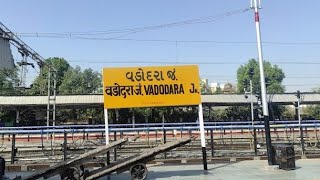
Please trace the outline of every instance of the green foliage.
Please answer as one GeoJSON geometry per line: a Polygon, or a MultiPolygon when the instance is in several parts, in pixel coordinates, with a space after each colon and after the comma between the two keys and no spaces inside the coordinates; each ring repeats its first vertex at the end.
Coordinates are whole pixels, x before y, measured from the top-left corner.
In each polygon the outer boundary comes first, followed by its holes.
{"type": "MultiPolygon", "coordinates": [[[[308,105],[307,107],[303,108],[304,115],[308,118],[309,117],[315,118],[316,119],[320,119],[320,105],[308,105]]],[[[312,90],[316,93],[320,93],[320,88],[315,88],[312,90]]]]}
{"type": "Polygon", "coordinates": [[[109,116],[110,122],[119,123],[125,123],[132,122],[133,114],[134,116],[136,124],[137,123],[161,123],[164,116],[164,119],[166,123],[171,122],[180,122],[181,120],[184,122],[195,122],[198,117],[198,112],[196,107],[153,107],[151,108],[134,108],[128,109],[124,108],[119,110],[119,121],[116,121],[114,110],[108,111],[110,112],[109,116]]]}
{"type": "MultiPolygon", "coordinates": [[[[65,59],[56,57],[54,58],[50,58],[46,60],[46,63],[52,66],[56,70],[57,92],[58,95],[67,94],[83,94],[98,93],[102,86],[101,73],[95,72],[91,69],[85,69],[82,71],[80,67],[76,66],[75,68],[71,67],[69,63],[65,59]]],[[[46,66],[42,71],[40,75],[34,80],[33,85],[30,91],[32,95],[47,95],[48,79],[48,67],[46,66]]]]}
{"type": "Polygon", "coordinates": [[[282,114],[283,119],[288,120],[294,120],[295,118],[295,110],[292,108],[287,108],[284,106],[282,106],[283,110],[281,116],[282,114]]]}
{"type": "MultiPolygon", "coordinates": [[[[12,96],[19,95],[23,94],[23,90],[22,92],[21,89],[17,88],[18,87],[20,82],[19,80],[18,73],[18,69],[16,68],[12,68],[14,69],[0,69],[0,96],[12,96]]],[[[3,110],[0,106],[0,123],[6,126],[10,126],[14,125],[15,119],[15,111],[13,110],[3,110]]]]}
{"type": "MultiPolygon", "coordinates": [[[[57,72],[57,95],[78,94],[102,93],[102,81],[101,74],[90,69],[81,70],[79,66],[73,67],[64,59],[55,57],[47,59],[46,62],[54,67],[57,72]]],[[[198,117],[198,110],[195,105],[190,107],[166,107],[121,109],[116,112],[113,110],[109,111],[109,119],[116,123],[126,123],[131,122],[134,116],[136,123],[153,122],[162,122],[163,116],[166,122],[195,122],[198,117]]],[[[29,93],[33,95],[47,95],[48,71],[47,67],[41,70],[41,74],[34,80],[32,90],[21,92],[15,88],[19,83],[17,69],[11,70],[0,70],[0,95],[13,95],[29,93]]],[[[57,109],[57,122],[77,121],[81,122],[90,119],[100,120],[99,123],[103,123],[103,108],[77,109],[57,109]]],[[[216,109],[211,113],[209,119],[220,120],[230,120],[232,116],[234,120],[247,120],[251,113],[249,107],[227,107],[229,108],[216,109]]],[[[239,92],[243,93],[244,85],[241,83],[245,80],[249,80],[248,70],[252,67],[256,73],[253,77],[254,92],[260,90],[259,68],[257,60],[251,59],[247,64],[240,67],[237,72],[238,83],[237,88],[239,92]]],[[[281,69],[276,66],[271,65],[268,61],[264,63],[267,78],[271,81],[268,87],[268,93],[279,93],[284,92],[284,88],[281,83],[285,76],[281,69]]],[[[225,93],[234,93],[236,88],[230,83],[226,83],[222,90],[219,86],[214,94],[225,93]]],[[[320,110],[319,106],[308,109],[308,113],[315,117],[320,117],[320,110]]],[[[203,81],[200,80],[201,94],[213,94],[203,81]]],[[[277,107],[273,107],[269,113],[276,116],[281,113],[285,109],[277,107]]],[[[0,117],[12,117],[6,112],[0,112],[0,117]]],[[[31,116],[25,116],[30,118],[31,116]]],[[[14,113],[12,116],[14,118],[14,113]]]]}
{"type": "MultiPolygon", "coordinates": [[[[68,62],[63,58],[53,57],[55,58],[49,58],[45,60],[45,63],[50,65],[51,66],[55,69],[57,73],[56,75],[57,87],[58,87],[61,85],[66,72],[69,70],[70,66],[68,62]]],[[[30,92],[33,95],[46,95],[48,91],[47,89],[48,81],[48,73],[49,69],[48,66],[45,66],[41,71],[40,75],[34,80],[33,85],[30,92]]]]}
{"type": "MultiPolygon", "coordinates": [[[[245,85],[244,87],[243,82],[250,82],[249,73],[250,68],[253,68],[254,72],[253,79],[252,77],[253,87],[253,92],[260,92],[260,80],[259,65],[258,61],[254,59],[250,59],[247,64],[243,65],[240,66],[237,71],[237,79],[238,83],[237,84],[239,94],[244,92],[245,85]]],[[[278,65],[273,65],[269,62],[264,61],[264,65],[266,81],[268,81],[269,85],[267,85],[267,92],[270,93],[283,93],[285,90],[285,88],[282,84],[283,79],[285,78],[285,74],[283,73],[282,69],[277,66],[278,65]]],[[[249,87],[249,83],[246,91],[250,90],[249,87]]]]}
{"type": "Polygon", "coordinates": [[[200,80],[200,84],[201,94],[203,95],[212,94],[212,92],[210,88],[208,87],[207,87],[206,83],[202,80],[200,80]]]}
{"type": "Polygon", "coordinates": [[[17,95],[21,94],[21,91],[15,87],[19,86],[18,85],[19,83],[18,72],[17,74],[17,69],[1,69],[0,72],[0,95],[17,95]]]}
{"type": "Polygon", "coordinates": [[[220,86],[218,87],[217,87],[215,92],[212,94],[222,94],[223,92],[220,86]]]}
{"type": "Polygon", "coordinates": [[[228,119],[227,113],[225,109],[226,108],[220,108],[218,109],[214,109],[212,115],[213,113],[213,120],[216,121],[223,121],[228,119]]]}
{"type": "MultiPolygon", "coordinates": [[[[82,71],[80,67],[76,66],[75,68],[71,67],[69,63],[65,59],[56,57],[47,59],[45,63],[49,64],[52,68],[53,67],[56,71],[57,95],[80,94],[86,94],[97,93],[102,92],[102,85],[101,74],[90,69],[85,69],[82,71]]],[[[63,122],[79,120],[83,120],[91,118],[97,120],[103,119],[103,108],[93,108],[89,109],[80,109],[76,110],[72,109],[58,109],[56,115],[58,122],[63,122]]],[[[47,95],[48,81],[48,66],[45,66],[42,70],[39,76],[34,80],[32,88],[28,92],[32,95],[47,95]]]]}
{"type": "Polygon", "coordinates": [[[0,123],[1,123],[7,126],[11,126],[14,125],[15,119],[15,111],[9,110],[0,110],[0,123]]]}
{"type": "Polygon", "coordinates": [[[233,118],[235,120],[248,120],[248,116],[249,118],[251,114],[250,107],[246,106],[248,107],[242,106],[231,106],[226,109],[226,114],[228,118],[233,118]]]}
{"type": "Polygon", "coordinates": [[[308,117],[312,117],[316,119],[320,119],[320,105],[310,105],[306,107],[304,111],[304,114],[308,117]]]}
{"type": "Polygon", "coordinates": [[[59,94],[86,94],[97,93],[97,90],[102,87],[102,81],[101,76],[99,73],[95,72],[91,69],[86,69],[82,72],[80,67],[76,66],[75,68],[69,68],[69,69],[65,74],[62,81],[61,80],[61,84],[58,88],[59,92],[59,94]]]}
{"type": "Polygon", "coordinates": [[[61,94],[88,94],[96,92],[96,91],[100,86],[101,88],[101,77],[99,73],[95,72],[94,73],[92,69],[86,69],[82,72],[80,68],[78,66],[74,69],[69,69],[64,78],[61,86],[59,89],[61,94]]]}
{"type": "MultiPolygon", "coordinates": [[[[247,64],[240,66],[237,71],[237,78],[238,84],[237,82],[238,92],[240,93],[244,93],[244,89],[246,89],[246,91],[250,91],[250,77],[249,73],[251,69],[252,69],[254,73],[252,77],[253,93],[254,94],[261,91],[260,80],[260,76],[259,65],[258,61],[254,59],[250,59],[247,64]]],[[[283,79],[285,78],[285,74],[283,73],[282,69],[277,66],[278,65],[273,65],[269,62],[264,61],[264,69],[267,87],[267,93],[271,94],[278,93],[282,93],[285,91],[285,87],[282,84],[283,79]]],[[[271,105],[271,112],[270,112],[272,117],[279,117],[281,114],[285,109],[286,108],[280,108],[279,106],[275,105],[271,105]]],[[[232,109],[228,112],[233,113],[234,113],[234,116],[239,116],[240,114],[249,115],[251,113],[246,111],[246,110],[241,113],[232,109]]],[[[255,117],[257,118],[257,114],[255,117]]]]}

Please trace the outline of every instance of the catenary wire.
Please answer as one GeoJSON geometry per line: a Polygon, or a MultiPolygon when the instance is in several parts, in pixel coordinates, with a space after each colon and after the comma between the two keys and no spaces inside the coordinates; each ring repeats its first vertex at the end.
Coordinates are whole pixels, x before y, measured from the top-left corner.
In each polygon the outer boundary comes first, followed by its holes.
{"type": "MultiPolygon", "coordinates": [[[[186,62],[181,61],[169,60],[167,59],[163,61],[154,61],[130,60],[124,60],[126,61],[118,60],[107,60],[109,59],[103,60],[99,60],[81,59],[72,59],[67,61],[70,62],[74,63],[75,62],[80,63],[97,64],[101,63],[110,64],[185,64],[214,65],[241,65],[247,63],[247,61],[237,62],[236,61],[230,62],[221,61],[217,62],[213,62],[195,61],[184,61],[186,62]]],[[[277,64],[286,65],[320,65],[320,62],[305,62],[291,61],[269,61],[269,62],[277,64]]]]}
{"type": "Polygon", "coordinates": [[[203,23],[207,23],[215,21],[230,16],[247,12],[250,8],[241,8],[243,9],[239,9],[222,13],[217,15],[191,19],[182,21],[175,22],[156,25],[133,28],[120,29],[116,30],[93,31],[79,32],[71,32],[59,33],[55,32],[49,33],[44,32],[44,33],[37,32],[33,33],[14,33],[17,35],[22,35],[20,36],[27,35],[32,35],[40,37],[38,36],[44,35],[49,36],[47,35],[60,36],[64,36],[71,37],[74,35],[100,35],[104,34],[125,33],[134,33],[146,31],[151,30],[161,29],[165,28],[181,26],[193,24],[203,23]]]}
{"type": "MultiPolygon", "coordinates": [[[[226,41],[206,40],[179,40],[159,39],[144,39],[124,38],[120,38],[128,35],[133,33],[129,33],[124,35],[109,38],[97,37],[93,37],[73,36],[66,36],[46,35],[40,35],[42,36],[36,35],[17,35],[21,37],[32,38],[50,38],[71,39],[86,40],[107,41],[125,41],[146,42],[157,42],[178,43],[204,43],[225,44],[256,44],[256,42],[254,41],[226,41]]],[[[262,41],[263,44],[278,45],[320,45],[320,42],[289,42],[269,41],[262,41]]]]}

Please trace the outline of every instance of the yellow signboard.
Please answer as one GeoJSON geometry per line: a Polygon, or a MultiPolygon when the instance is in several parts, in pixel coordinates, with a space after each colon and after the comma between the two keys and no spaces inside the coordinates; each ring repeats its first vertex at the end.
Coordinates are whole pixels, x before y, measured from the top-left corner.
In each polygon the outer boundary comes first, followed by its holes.
{"type": "Polygon", "coordinates": [[[142,107],[162,106],[197,105],[201,103],[200,88],[200,83],[198,66],[194,65],[188,65],[184,66],[169,66],[147,67],[110,68],[103,68],[104,108],[119,108],[142,107]]]}

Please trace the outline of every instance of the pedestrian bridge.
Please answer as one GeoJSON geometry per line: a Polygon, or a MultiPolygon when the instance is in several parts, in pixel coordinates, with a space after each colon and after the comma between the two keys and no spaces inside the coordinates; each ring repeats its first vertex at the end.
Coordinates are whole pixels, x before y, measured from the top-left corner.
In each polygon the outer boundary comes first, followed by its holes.
{"type": "MultiPolygon", "coordinates": [[[[99,94],[99,95],[95,94],[93,95],[60,95],[56,97],[56,106],[61,107],[65,106],[84,107],[103,107],[103,95],[99,94]]],[[[246,105],[250,104],[251,100],[250,94],[246,97],[242,94],[215,94],[213,95],[202,95],[201,97],[203,105],[208,106],[227,106],[242,105],[246,105]]],[[[46,106],[48,102],[48,96],[0,96],[0,107],[8,109],[19,107],[38,107],[46,106]]],[[[277,104],[286,105],[294,105],[294,102],[297,102],[297,98],[295,94],[291,93],[292,94],[268,94],[267,96],[268,102],[277,104]]],[[[320,94],[316,93],[301,93],[301,104],[320,104],[320,94]]],[[[253,101],[256,105],[258,99],[253,95],[253,101]]]]}

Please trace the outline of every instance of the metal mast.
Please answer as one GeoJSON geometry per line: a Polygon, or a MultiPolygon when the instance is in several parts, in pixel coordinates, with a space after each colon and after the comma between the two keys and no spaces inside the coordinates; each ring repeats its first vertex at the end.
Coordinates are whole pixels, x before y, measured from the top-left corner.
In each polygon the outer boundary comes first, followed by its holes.
{"type": "Polygon", "coordinates": [[[261,93],[262,106],[263,112],[265,129],[266,137],[266,142],[268,159],[268,163],[269,165],[273,165],[274,163],[272,159],[273,155],[271,144],[270,128],[269,121],[269,115],[267,99],[266,88],[264,71],[263,62],[262,46],[261,39],[260,24],[259,9],[261,9],[261,0],[251,0],[251,8],[254,10],[256,31],[257,45],[258,50],[259,66],[260,73],[261,93]]]}
{"type": "Polygon", "coordinates": [[[30,47],[26,44],[17,36],[4,25],[0,22],[0,37],[9,39],[11,44],[18,48],[18,50],[21,54],[23,58],[21,62],[17,62],[19,63],[17,64],[21,66],[21,82],[20,87],[25,87],[25,83],[26,73],[27,71],[26,66],[29,65],[34,67],[32,63],[28,63],[27,61],[27,57],[29,57],[35,61],[38,65],[41,70],[46,66],[48,69],[48,93],[47,114],[47,126],[49,126],[51,120],[55,125],[55,118],[56,90],[56,71],[52,66],[52,65],[45,63],[45,59],[42,57],[30,47]],[[49,119],[52,117],[52,120],[49,119]]]}
{"type": "Polygon", "coordinates": [[[20,52],[22,56],[22,58],[21,62],[18,63],[21,68],[20,73],[20,82],[19,87],[26,87],[26,81],[27,65],[27,57],[28,55],[24,52],[20,52]]]}

